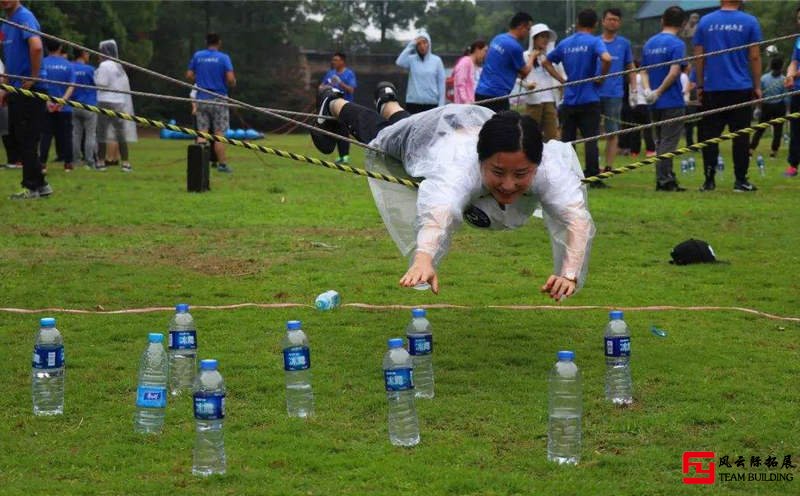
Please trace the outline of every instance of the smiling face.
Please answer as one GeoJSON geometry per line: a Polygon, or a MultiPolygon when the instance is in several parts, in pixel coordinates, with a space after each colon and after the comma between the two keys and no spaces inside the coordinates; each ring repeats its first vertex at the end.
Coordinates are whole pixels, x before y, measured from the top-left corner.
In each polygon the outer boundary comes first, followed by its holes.
{"type": "Polygon", "coordinates": [[[490,156],[481,163],[482,182],[500,205],[509,205],[513,203],[524,193],[529,190],[533,182],[538,165],[530,161],[522,150],[512,152],[498,152],[490,156]]]}

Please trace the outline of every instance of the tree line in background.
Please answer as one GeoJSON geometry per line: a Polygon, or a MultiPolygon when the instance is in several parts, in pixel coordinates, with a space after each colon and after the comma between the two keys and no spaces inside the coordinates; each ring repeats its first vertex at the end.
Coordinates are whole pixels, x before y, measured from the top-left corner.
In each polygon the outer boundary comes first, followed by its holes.
{"type": "MultiPolygon", "coordinates": [[[[119,43],[121,58],[180,79],[193,52],[204,47],[205,33],[218,32],[223,40],[223,49],[232,56],[240,85],[231,96],[257,105],[298,110],[307,108],[312,99],[305,82],[308,76],[300,50],[331,52],[339,50],[349,53],[398,53],[408,40],[393,39],[393,31],[424,28],[431,34],[434,53],[457,53],[477,38],[487,39],[506,30],[509,18],[515,11],[528,11],[537,22],[545,22],[563,38],[567,29],[567,1],[458,0],[442,1],[409,0],[405,1],[373,0],[339,1],[307,0],[297,1],[74,1],[34,0],[22,2],[36,14],[43,31],[96,49],[101,39],[114,38],[119,43]],[[380,33],[378,40],[369,40],[364,31],[370,25],[380,33]]],[[[624,18],[623,34],[638,46],[660,29],[657,20],[641,23],[633,19],[643,2],[630,0],[614,1],[574,1],[576,11],[590,7],[600,12],[612,6],[622,9],[624,18]]],[[[765,39],[796,31],[793,2],[747,2],[745,9],[759,18],[765,39]]],[[[136,99],[137,113],[155,118],[188,117],[188,105],[144,99],[136,99]]],[[[188,90],[131,70],[129,74],[134,89],[173,95],[188,96],[188,90]]],[[[277,123],[249,113],[232,112],[232,127],[273,127],[277,123]]],[[[777,44],[785,56],[791,53],[791,41],[777,44]]]]}

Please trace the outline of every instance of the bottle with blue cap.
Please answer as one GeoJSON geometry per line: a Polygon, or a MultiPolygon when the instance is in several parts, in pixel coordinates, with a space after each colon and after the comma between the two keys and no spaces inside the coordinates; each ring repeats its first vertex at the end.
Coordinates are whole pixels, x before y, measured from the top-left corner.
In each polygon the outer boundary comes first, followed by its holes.
{"type": "Polygon", "coordinates": [[[136,400],[137,408],[134,421],[134,430],[138,433],[158,433],[162,430],[167,402],[168,357],[163,345],[163,333],[148,333],[148,345],[141,357],[139,372],[136,400]]]}
{"type": "Polygon", "coordinates": [[[172,395],[178,395],[185,391],[191,390],[195,378],[197,366],[196,360],[197,354],[197,334],[194,320],[189,311],[189,304],[176,304],[176,312],[169,325],[169,377],[170,391],[172,395]]]}
{"type": "Polygon", "coordinates": [[[548,426],[547,459],[558,464],[577,464],[580,459],[581,444],[582,394],[581,374],[574,360],[575,355],[573,351],[560,351],[556,354],[558,360],[550,372],[548,383],[549,400],[548,405],[548,426]]]}
{"type": "Polygon", "coordinates": [[[315,301],[315,305],[316,309],[323,311],[331,310],[339,307],[341,303],[341,299],[339,293],[334,290],[329,290],[317,296],[315,301]]]}
{"type": "Polygon", "coordinates": [[[40,323],[40,328],[36,336],[33,352],[32,367],[32,398],[34,415],[40,416],[63,415],[64,407],[65,361],[63,338],[56,326],[55,318],[41,318],[40,323]]]}
{"type": "Polygon", "coordinates": [[[696,159],[692,156],[691,156],[687,159],[688,165],[688,170],[691,172],[695,171],[696,167],[696,159]]]}
{"type": "Polygon", "coordinates": [[[224,474],[226,470],[226,457],[224,448],[223,427],[223,422],[225,415],[225,399],[226,391],[223,379],[218,370],[218,361],[213,359],[201,360],[200,371],[194,382],[193,393],[194,414],[196,422],[196,438],[193,455],[192,474],[202,476],[208,476],[214,474],[224,474]]]}
{"type": "Polygon", "coordinates": [[[411,357],[404,347],[402,338],[394,338],[388,340],[388,350],[385,355],[383,361],[384,380],[388,403],[388,427],[390,442],[396,446],[412,447],[418,444],[420,440],[419,426],[415,406],[415,399],[413,375],[413,363],[411,357]]]}
{"type": "Polygon", "coordinates": [[[434,376],[432,363],[433,343],[432,332],[430,323],[426,316],[426,310],[422,308],[413,308],[412,313],[412,318],[406,329],[409,353],[412,357],[414,376],[415,393],[416,397],[429,399],[434,397],[434,376]]]}
{"type": "Polygon", "coordinates": [[[286,385],[286,398],[287,412],[289,416],[303,418],[312,416],[314,412],[314,400],[311,382],[311,368],[309,341],[298,320],[291,320],[287,322],[286,331],[282,346],[286,385]]]}
{"type": "Polygon", "coordinates": [[[631,337],[629,328],[623,319],[623,311],[615,310],[609,313],[609,322],[605,329],[604,341],[606,364],[606,372],[605,389],[606,399],[619,406],[631,405],[633,401],[632,392],[632,380],[630,366],[631,337]]]}
{"type": "Polygon", "coordinates": [[[762,154],[758,154],[756,162],[759,172],[761,176],[765,176],[766,173],[765,168],[765,160],[762,154]]]}

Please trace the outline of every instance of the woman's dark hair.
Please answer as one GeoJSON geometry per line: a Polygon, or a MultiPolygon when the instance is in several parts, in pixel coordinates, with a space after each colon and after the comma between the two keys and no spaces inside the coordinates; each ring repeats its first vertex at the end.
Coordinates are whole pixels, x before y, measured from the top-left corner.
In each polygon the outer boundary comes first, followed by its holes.
{"type": "Polygon", "coordinates": [[[477,50],[483,49],[486,45],[485,41],[481,39],[475,41],[465,49],[464,55],[469,55],[473,53],[477,50]]]}
{"type": "Polygon", "coordinates": [[[522,150],[530,161],[538,165],[541,161],[543,145],[541,131],[535,120],[528,116],[522,116],[518,113],[513,111],[502,111],[484,123],[480,131],[477,147],[478,155],[481,162],[499,152],[514,152],[522,150]]]}
{"type": "Polygon", "coordinates": [[[770,69],[772,73],[776,76],[782,71],[784,62],[782,57],[774,57],[770,62],[770,69]]]}

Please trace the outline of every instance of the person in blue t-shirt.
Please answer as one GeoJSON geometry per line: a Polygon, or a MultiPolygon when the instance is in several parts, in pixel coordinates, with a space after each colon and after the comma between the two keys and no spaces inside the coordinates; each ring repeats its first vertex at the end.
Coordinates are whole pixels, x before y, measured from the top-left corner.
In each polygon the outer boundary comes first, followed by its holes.
{"type": "MultiPolygon", "coordinates": [[[[628,39],[618,34],[622,23],[622,11],[616,7],[604,10],[602,21],[603,33],[601,37],[612,59],[609,71],[611,73],[634,69],[631,44],[628,39]]],[[[632,72],[625,76],[614,76],[605,79],[598,91],[600,97],[605,133],[613,133],[620,129],[621,114],[625,92],[625,83],[634,93],[636,92],[635,73],[632,72]]],[[[618,136],[611,136],[606,138],[605,161],[605,170],[608,171],[612,169],[618,150],[618,136]]]]}
{"type": "Polygon", "coordinates": [[[523,56],[523,49],[521,43],[527,44],[533,20],[531,16],[524,12],[518,12],[512,18],[509,24],[509,31],[495,36],[490,43],[478,84],[475,90],[475,98],[476,104],[482,105],[497,112],[510,109],[510,104],[508,98],[483,104],[482,100],[490,99],[509,95],[514,88],[517,78],[524,79],[532,69],[535,60],[532,56],[526,61],[523,56]]]}
{"type": "MultiPolygon", "coordinates": [[[[675,63],[647,69],[649,84],[649,88],[645,88],[645,96],[650,108],[651,118],[654,123],[683,116],[685,112],[685,104],[680,77],[682,71],[680,63],[675,63]]],[[[661,19],[662,31],[648,39],[642,50],[642,66],[648,66],[678,60],[685,57],[685,44],[677,35],[687,19],[685,11],[679,7],[673,6],[665,10],[661,19]]],[[[673,123],[665,123],[655,127],[656,153],[661,154],[672,152],[676,149],[684,129],[683,121],[673,123]]],[[[656,165],[656,191],[686,191],[678,183],[674,173],[672,159],[660,159],[656,165]]]]}
{"type": "MultiPolygon", "coordinates": [[[[784,174],[787,177],[796,177],[798,174],[798,165],[800,165],[800,119],[792,119],[790,122],[790,138],[788,160],[788,166],[784,174]]],[[[784,82],[785,88],[791,91],[800,90],[800,77],[798,77],[798,66],[800,63],[800,37],[795,40],[791,59],[784,82]]],[[[800,95],[792,95],[790,102],[790,112],[796,112],[800,111],[800,95]]],[[[795,16],[798,26],[800,26],[800,7],[798,7],[795,16]]]]}
{"type": "MultiPolygon", "coordinates": [[[[39,152],[40,160],[43,165],[47,165],[51,140],[55,137],[56,147],[64,163],[65,172],[73,171],[72,118],[72,107],[68,105],[62,105],[47,101],[47,111],[41,137],[39,152]]],[[[61,42],[49,38],[45,43],[48,51],[48,56],[43,59],[42,65],[48,76],[47,79],[64,83],[75,83],[76,79],[73,64],[68,61],[61,42]]],[[[68,101],[72,96],[75,87],[65,84],[47,83],[47,92],[50,96],[63,98],[68,101]]]]}
{"type": "MultiPolygon", "coordinates": [[[[583,80],[597,75],[598,58],[601,66],[600,75],[608,74],[612,59],[603,41],[592,34],[598,22],[598,16],[593,9],[585,9],[578,13],[576,33],[564,39],[548,55],[542,66],[559,82],[583,80]],[[558,63],[562,63],[567,75],[566,79],[552,66],[558,63]]],[[[559,110],[562,129],[561,141],[568,142],[575,140],[579,128],[583,137],[592,137],[598,135],[601,114],[599,88],[603,81],[584,83],[565,87],[563,102],[559,110]]],[[[597,175],[599,171],[598,145],[596,139],[585,143],[585,173],[587,177],[597,175]]],[[[608,187],[602,180],[590,183],[590,187],[601,188],[608,187]]]]}
{"type": "MultiPolygon", "coordinates": [[[[12,199],[32,199],[52,195],[53,189],[46,181],[38,156],[38,147],[45,111],[45,102],[36,98],[31,98],[18,94],[6,94],[2,92],[0,99],[9,106],[9,132],[23,166],[22,191],[11,196],[12,199]]],[[[47,78],[42,69],[43,47],[41,37],[31,32],[6,24],[0,27],[6,70],[6,74],[19,76],[47,78]]],[[[18,1],[3,1],[0,5],[5,12],[5,17],[11,21],[39,31],[40,26],[35,16],[18,1]]],[[[42,86],[30,81],[12,78],[8,78],[10,84],[18,88],[44,90],[42,86]]]]}
{"type": "MultiPolygon", "coordinates": [[[[759,45],[706,58],[702,56],[695,61],[697,79],[697,94],[703,111],[710,110],[750,101],[754,97],[760,99],[762,94],[760,84],[762,68],[759,45]]],[[[694,56],[762,41],[762,37],[759,22],[755,17],[739,10],[743,2],[739,0],[721,0],[721,9],[701,17],[693,38],[694,56]]],[[[703,141],[720,136],[727,125],[731,132],[750,126],[752,110],[749,106],[723,112],[710,115],[702,119],[699,128],[699,139],[703,141]]],[[[732,154],[735,175],[734,192],[752,192],[758,189],[748,181],[747,175],[749,164],[749,134],[733,139],[732,154]]],[[[705,181],[700,191],[710,191],[715,189],[715,174],[719,152],[718,145],[712,144],[703,149],[705,181]]]]}
{"type": "MultiPolygon", "coordinates": [[[[319,90],[323,90],[326,88],[336,88],[342,91],[345,100],[352,102],[354,98],[354,93],[357,86],[356,74],[346,64],[346,55],[341,52],[336,52],[333,56],[331,62],[331,69],[324,74],[319,85],[319,90]]],[[[338,164],[349,164],[349,158],[350,142],[343,140],[339,140],[337,144],[339,154],[339,158],[335,161],[338,164]]]]}
{"type": "MultiPolygon", "coordinates": [[[[84,163],[93,170],[96,166],[96,152],[97,148],[96,133],[98,114],[87,110],[74,108],[72,116],[73,133],[72,137],[74,160],[79,160],[83,156],[84,163]]],[[[77,54],[73,63],[73,67],[75,74],[75,83],[84,85],[95,86],[94,74],[96,69],[89,64],[90,54],[87,50],[77,50],[77,54]]],[[[75,87],[72,97],[73,101],[89,105],[97,106],[97,90],[86,88],[75,87]]]]}
{"type": "MultiPolygon", "coordinates": [[[[229,127],[229,111],[227,106],[204,102],[211,101],[223,101],[203,90],[227,96],[228,90],[236,85],[236,80],[231,58],[220,50],[222,42],[218,34],[210,32],[206,37],[207,49],[198,51],[192,57],[185,77],[198,87],[197,96],[198,102],[196,114],[198,131],[208,132],[213,127],[213,132],[218,135],[224,135],[229,127]]],[[[219,161],[217,168],[219,172],[231,173],[232,169],[227,165],[224,147],[222,142],[214,142],[213,147],[219,161]]]]}

